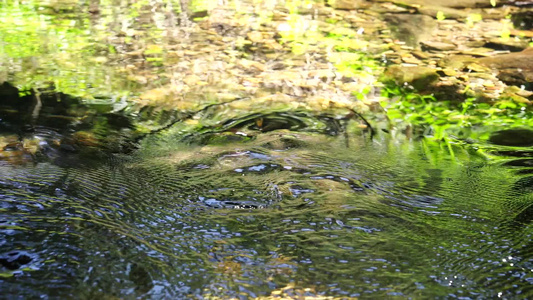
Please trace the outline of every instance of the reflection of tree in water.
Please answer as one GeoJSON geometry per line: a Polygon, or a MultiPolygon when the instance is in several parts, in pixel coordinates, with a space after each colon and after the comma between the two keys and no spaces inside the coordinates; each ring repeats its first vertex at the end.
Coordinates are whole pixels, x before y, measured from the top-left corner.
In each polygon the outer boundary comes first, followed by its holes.
{"type": "Polygon", "coordinates": [[[88,105],[83,103],[81,99],[61,93],[57,93],[44,90],[35,90],[22,94],[19,90],[4,82],[0,87],[0,94],[2,98],[0,106],[0,124],[1,144],[0,155],[12,161],[17,157],[24,161],[32,161],[36,162],[50,159],[59,163],[63,162],[68,164],[73,163],[77,160],[82,164],[84,159],[92,160],[103,156],[90,157],[101,152],[125,152],[134,127],[130,119],[119,113],[114,112],[113,105],[88,105]]]}

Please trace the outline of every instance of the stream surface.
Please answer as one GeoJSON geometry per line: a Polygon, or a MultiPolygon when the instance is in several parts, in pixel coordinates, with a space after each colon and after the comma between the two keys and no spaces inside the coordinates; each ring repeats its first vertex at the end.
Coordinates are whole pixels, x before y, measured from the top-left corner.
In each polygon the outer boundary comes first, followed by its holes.
{"type": "MultiPolygon", "coordinates": [[[[271,112],[267,108],[221,122],[225,126],[201,128],[197,125],[210,120],[208,111],[192,125],[182,122],[143,138],[138,149],[125,154],[96,148],[68,138],[76,127],[57,114],[42,114],[32,128],[24,121],[26,113],[2,107],[2,135],[6,141],[15,133],[27,145],[37,139],[40,149],[28,154],[15,142],[4,145],[0,167],[0,289],[6,298],[126,298],[181,299],[328,296],[342,298],[381,298],[385,297],[486,299],[495,297],[526,298],[533,296],[533,283],[531,156],[532,132],[524,129],[477,135],[479,139],[447,144],[429,139],[410,140],[381,133],[371,137],[356,120],[301,112],[271,112]]],[[[53,111],[44,101],[43,111],[53,111]]]]}
{"type": "MultiPolygon", "coordinates": [[[[293,26],[296,37],[286,36],[288,42],[306,34],[295,29],[317,27],[311,21],[322,18],[331,23],[330,8],[307,10],[308,2],[254,1],[231,1],[231,5],[210,11],[211,21],[202,23],[206,28],[195,32],[178,22],[177,1],[101,1],[4,1],[0,6],[1,59],[0,95],[0,298],[13,299],[372,299],[524,299],[533,298],[533,132],[528,129],[479,128],[458,130],[456,136],[443,141],[373,128],[350,108],[357,85],[339,91],[344,84],[366,83],[354,73],[343,83],[325,58],[327,50],[312,43],[299,43],[324,52],[293,54],[274,32],[262,31],[266,25],[284,19],[281,29],[293,26]],[[124,91],[144,95],[144,108],[131,108],[124,91]]],[[[363,39],[339,48],[343,48],[360,49],[363,39]]]]}

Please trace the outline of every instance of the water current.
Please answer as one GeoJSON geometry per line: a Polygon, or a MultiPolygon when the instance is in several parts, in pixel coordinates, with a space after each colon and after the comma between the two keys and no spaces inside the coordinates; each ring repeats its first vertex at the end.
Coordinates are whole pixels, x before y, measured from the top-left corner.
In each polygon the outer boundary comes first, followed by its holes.
{"type": "MultiPolygon", "coordinates": [[[[261,46],[239,39],[239,27],[253,20],[258,22],[281,1],[263,1],[264,8],[234,1],[233,10],[241,9],[236,19],[222,17],[202,34],[186,39],[177,34],[175,1],[4,1],[0,6],[2,41],[1,82],[17,82],[18,89],[6,83],[0,85],[0,299],[355,299],[422,298],[455,299],[533,299],[533,193],[533,134],[529,129],[477,128],[443,141],[372,128],[350,110],[327,112],[268,100],[258,104],[221,104],[204,95],[202,88],[221,81],[212,91],[240,83],[248,93],[262,80],[273,84],[260,93],[299,97],[325,86],[313,96],[339,96],[333,86],[329,61],[309,55],[290,62],[291,50],[285,53],[269,32],[245,37],[261,46]],[[99,96],[119,91],[136,90],[167,109],[148,108],[129,114],[119,97],[99,103],[99,96]],[[160,97],[175,80],[176,95],[191,95],[187,89],[199,88],[189,104],[187,97],[170,103],[174,110],[160,97]],[[46,92],[42,87],[50,85],[65,93],[93,97],[84,103],[64,94],[46,92]],[[302,82],[298,76],[304,71],[315,81],[302,82]],[[282,80],[268,72],[287,69],[282,80]],[[261,77],[254,77],[266,64],[268,68],[261,77]],[[227,73],[217,74],[219,64],[227,73]]],[[[268,20],[284,19],[303,27],[320,14],[305,13],[306,20],[298,23],[282,8],[268,20]]]]}
{"type": "Polygon", "coordinates": [[[232,118],[218,108],[205,113],[194,122],[181,122],[143,138],[135,151],[84,151],[93,147],[85,139],[71,140],[81,125],[54,114],[41,114],[40,121],[30,129],[23,115],[4,106],[2,112],[3,151],[0,169],[0,290],[5,298],[139,298],[170,299],[312,297],[358,298],[406,297],[415,298],[527,298],[533,295],[532,283],[533,255],[531,245],[531,131],[520,129],[478,135],[479,139],[446,143],[423,138],[408,140],[384,132],[371,136],[355,119],[290,111],[258,111],[232,118]],[[220,126],[198,126],[212,119],[210,114],[229,116],[220,126]],[[39,147],[32,152],[27,149],[32,143],[39,147]]]}

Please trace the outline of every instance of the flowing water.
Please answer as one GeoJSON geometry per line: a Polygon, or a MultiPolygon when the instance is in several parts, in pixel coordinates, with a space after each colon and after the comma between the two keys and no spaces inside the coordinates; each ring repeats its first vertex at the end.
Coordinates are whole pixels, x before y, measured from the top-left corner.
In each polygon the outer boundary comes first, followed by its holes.
{"type": "MultiPolygon", "coordinates": [[[[100,100],[98,96],[126,89],[137,90],[160,87],[182,75],[162,73],[186,60],[173,58],[162,45],[176,43],[174,20],[173,1],[34,1],[7,1],[0,5],[2,41],[0,80],[17,83],[18,89],[4,83],[0,88],[0,298],[13,299],[222,299],[281,298],[312,299],[397,298],[524,299],[533,297],[533,205],[533,133],[527,129],[480,128],[456,133],[458,138],[440,142],[430,138],[414,138],[370,128],[350,109],[323,112],[269,100],[259,104],[215,103],[210,98],[194,98],[199,107],[184,107],[194,114],[148,107],[133,113],[120,98],[100,100]],[[86,101],[41,89],[46,82],[69,94],[96,96],[86,101]]],[[[217,43],[200,36],[183,42],[192,56],[217,43]]],[[[214,26],[227,40],[236,28],[224,23],[214,26]]],[[[245,56],[273,54],[244,45],[245,56]]],[[[253,13],[260,17],[262,11],[242,9],[244,15],[253,13]]],[[[302,90],[291,87],[290,91],[301,96],[302,90]]],[[[266,1],[269,11],[277,1],[266,1]]]]}
{"type": "MultiPolygon", "coordinates": [[[[531,131],[519,130],[471,135],[478,140],[445,144],[427,139],[409,140],[382,133],[372,136],[353,119],[291,111],[273,112],[265,109],[225,120],[220,127],[198,126],[211,120],[213,115],[232,115],[221,107],[205,113],[196,123],[181,122],[143,138],[137,150],[126,153],[83,149],[96,148],[68,137],[84,126],[54,114],[42,114],[39,122],[29,129],[22,112],[2,107],[4,141],[16,133],[15,142],[5,142],[0,168],[0,288],[4,298],[134,298],[177,299],[281,297],[398,298],[527,298],[533,296],[533,254],[531,250],[531,131]],[[36,139],[40,149],[30,152],[27,145],[36,139]]],[[[44,101],[45,111],[52,111],[44,101]]],[[[77,105],[77,111],[88,108],[77,105]]]]}

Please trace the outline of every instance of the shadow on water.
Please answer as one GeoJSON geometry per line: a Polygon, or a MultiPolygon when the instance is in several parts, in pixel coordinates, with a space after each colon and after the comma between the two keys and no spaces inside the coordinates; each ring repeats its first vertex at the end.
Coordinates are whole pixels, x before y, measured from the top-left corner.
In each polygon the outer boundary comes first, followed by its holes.
{"type": "Polygon", "coordinates": [[[8,161],[21,163],[51,160],[58,165],[74,163],[90,164],[102,159],[103,152],[126,152],[130,146],[125,140],[130,138],[134,125],[124,114],[113,112],[113,105],[84,105],[80,99],[60,93],[55,93],[51,91],[35,91],[21,94],[19,90],[4,82],[0,87],[0,134],[1,158],[8,161]]]}
{"type": "Polygon", "coordinates": [[[513,185],[513,191],[520,195],[525,195],[525,200],[522,204],[515,217],[513,223],[518,226],[522,226],[526,224],[530,224],[533,220],[533,206],[531,202],[531,194],[533,191],[533,158],[533,131],[528,129],[520,128],[516,129],[511,129],[496,131],[490,135],[489,142],[495,145],[506,147],[507,148],[490,151],[490,153],[498,157],[502,161],[501,165],[507,167],[520,177],[513,185]]]}
{"type": "Polygon", "coordinates": [[[95,298],[230,298],[328,296],[370,298],[392,297],[453,298],[532,297],[531,208],[530,144],[522,144],[530,133],[519,129],[520,145],[501,130],[475,145],[453,145],[454,155],[441,143],[426,140],[408,141],[381,135],[371,138],[363,123],[349,112],[318,115],[303,111],[260,109],[243,114],[223,105],[207,108],[144,137],[133,150],[123,151],[118,140],[136,139],[139,118],[123,116],[109,108],[88,106],[65,95],[41,92],[42,108],[37,118],[32,118],[34,95],[20,97],[14,89],[3,85],[1,108],[2,158],[0,162],[0,288],[4,297],[95,298]],[[17,150],[26,160],[11,159],[17,150]],[[35,148],[28,147],[35,138],[35,148]]]}

